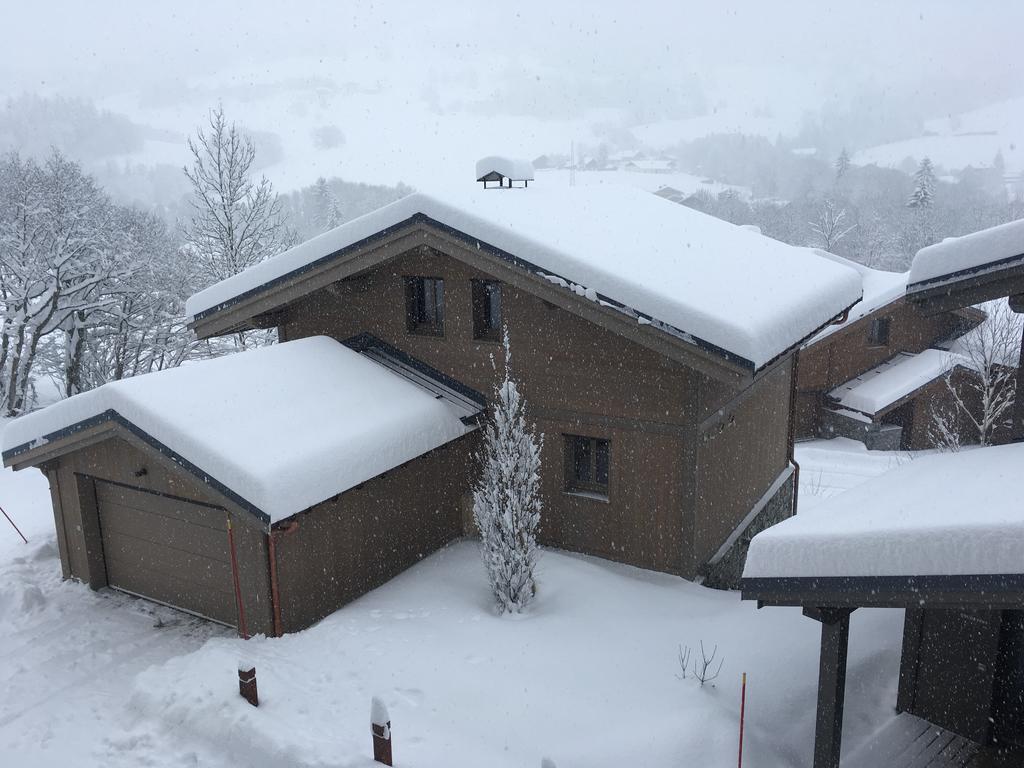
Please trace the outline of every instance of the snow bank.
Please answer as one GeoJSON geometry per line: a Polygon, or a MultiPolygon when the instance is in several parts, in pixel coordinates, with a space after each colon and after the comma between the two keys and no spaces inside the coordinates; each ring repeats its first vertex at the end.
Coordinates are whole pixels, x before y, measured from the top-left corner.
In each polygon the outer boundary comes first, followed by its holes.
{"type": "Polygon", "coordinates": [[[961,358],[946,350],[928,349],[916,354],[902,353],[836,388],[829,393],[841,406],[868,415],[875,414],[945,374],[961,358]]]}
{"type": "Polygon", "coordinates": [[[270,346],[108,384],[12,421],[4,431],[2,445],[4,452],[27,443],[43,443],[54,433],[111,409],[267,514],[271,522],[288,517],[468,432],[454,409],[424,389],[328,337],[313,337],[270,346]]]}
{"type": "Polygon", "coordinates": [[[506,178],[516,181],[534,180],[534,169],[532,163],[527,160],[510,158],[499,156],[488,156],[476,162],[476,177],[478,181],[491,172],[496,172],[506,178]]]}
{"type": "Polygon", "coordinates": [[[805,346],[809,346],[852,324],[858,320],[890,304],[903,296],[905,292],[909,273],[898,273],[874,269],[820,249],[812,250],[822,257],[857,271],[861,277],[863,298],[850,311],[846,321],[840,324],[829,325],[809,341],[805,346]]]}
{"type": "Polygon", "coordinates": [[[744,570],[744,578],[793,577],[1018,574],[1024,572],[1024,514],[1018,496],[1020,469],[1024,464],[1024,445],[1018,444],[921,457],[820,504],[753,537],[744,570]]]}
{"type": "Polygon", "coordinates": [[[818,257],[807,249],[790,246],[639,190],[613,186],[536,189],[510,194],[473,187],[459,195],[443,198],[417,193],[328,232],[196,294],[187,302],[187,313],[193,318],[420,213],[533,265],[536,269],[559,277],[738,356],[760,367],[797,343],[861,298],[861,278],[854,270],[818,257]]]}
{"type": "Polygon", "coordinates": [[[989,267],[1001,266],[1008,262],[1024,261],[1024,218],[957,238],[950,238],[920,250],[914,257],[909,275],[909,292],[929,287],[960,272],[979,270],[989,267]]]}

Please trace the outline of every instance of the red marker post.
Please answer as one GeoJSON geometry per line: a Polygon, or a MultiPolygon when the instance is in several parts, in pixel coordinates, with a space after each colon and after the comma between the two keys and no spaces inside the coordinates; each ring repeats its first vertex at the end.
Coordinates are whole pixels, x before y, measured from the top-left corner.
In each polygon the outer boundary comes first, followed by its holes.
{"type": "Polygon", "coordinates": [[[745,712],[746,673],[742,673],[741,694],[740,722],[739,733],[739,741],[738,768],[742,768],[743,744],[745,712]]]}

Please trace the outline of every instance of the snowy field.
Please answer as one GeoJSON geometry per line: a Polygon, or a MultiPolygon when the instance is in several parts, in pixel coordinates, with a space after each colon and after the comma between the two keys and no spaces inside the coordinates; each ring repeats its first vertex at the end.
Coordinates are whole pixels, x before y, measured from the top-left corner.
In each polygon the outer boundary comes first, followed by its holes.
{"type": "MultiPolygon", "coordinates": [[[[370,766],[369,712],[371,696],[380,696],[391,710],[396,766],[537,766],[545,755],[562,768],[730,765],[736,756],[740,674],[749,673],[745,766],[806,766],[810,759],[819,625],[790,609],[759,610],[730,593],[707,590],[678,578],[553,551],[542,554],[539,598],[529,614],[514,620],[493,615],[475,545],[465,542],[450,547],[306,631],[280,639],[241,641],[222,628],[125,596],[60,581],[47,485],[40,472],[0,472],[0,500],[31,540],[27,546],[0,520],[0,688],[0,765],[51,766],[370,766]],[[701,641],[725,660],[719,678],[702,689],[694,679],[678,679],[678,645],[699,646],[701,641]],[[263,706],[253,710],[237,696],[236,663],[242,656],[256,664],[263,706]]],[[[892,718],[902,618],[898,612],[861,610],[853,614],[845,744],[852,751],[892,718]]],[[[899,463],[899,454],[872,454],[846,440],[800,444],[803,502],[837,493],[899,463]]]]}

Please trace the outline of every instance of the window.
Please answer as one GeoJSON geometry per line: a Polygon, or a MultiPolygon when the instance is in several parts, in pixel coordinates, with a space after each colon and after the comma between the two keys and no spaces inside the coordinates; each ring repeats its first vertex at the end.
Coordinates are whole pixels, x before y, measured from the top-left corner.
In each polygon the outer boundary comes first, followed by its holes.
{"type": "Polygon", "coordinates": [[[566,485],[568,491],[587,492],[607,496],[609,476],[610,444],[608,440],[604,439],[570,435],[566,435],[566,485]]]}
{"type": "Polygon", "coordinates": [[[472,285],[472,300],[474,335],[475,340],[500,341],[502,330],[502,296],[500,282],[473,280],[472,285]]]}
{"type": "Polygon", "coordinates": [[[872,323],[869,332],[868,340],[870,344],[879,346],[888,345],[889,341],[890,323],[890,318],[875,318],[872,323]]]}
{"type": "Polygon", "coordinates": [[[406,277],[405,281],[407,330],[411,333],[444,336],[444,282],[442,278],[426,277],[406,277]]]}

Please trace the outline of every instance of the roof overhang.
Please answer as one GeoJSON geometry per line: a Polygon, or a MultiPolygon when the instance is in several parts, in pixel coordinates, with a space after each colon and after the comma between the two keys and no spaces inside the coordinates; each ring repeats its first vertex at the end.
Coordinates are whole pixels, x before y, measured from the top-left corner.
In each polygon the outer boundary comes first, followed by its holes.
{"type": "Polygon", "coordinates": [[[801,344],[850,311],[856,301],[759,368],[753,362],[618,302],[613,297],[597,294],[597,301],[578,296],[571,281],[524,259],[457,230],[420,212],[409,218],[197,314],[189,324],[201,339],[250,329],[273,327],[287,319],[287,306],[305,296],[369,270],[410,250],[426,247],[439,251],[530,293],[555,306],[575,314],[716,379],[741,386],[799,348],[801,344]]]}
{"type": "Polygon", "coordinates": [[[805,607],[822,606],[851,608],[866,607],[910,607],[995,609],[1008,608],[1019,609],[1024,603],[1024,574],[983,574],[951,575],[791,577],[745,578],[741,580],[741,597],[745,600],[756,600],[760,606],[792,606],[805,607]]]}
{"type": "Polygon", "coordinates": [[[920,311],[926,314],[933,314],[945,311],[951,311],[1006,297],[1024,294],[1024,254],[983,265],[951,273],[908,285],[906,299],[920,311]]]}

